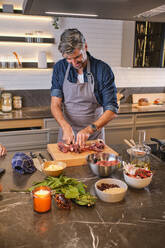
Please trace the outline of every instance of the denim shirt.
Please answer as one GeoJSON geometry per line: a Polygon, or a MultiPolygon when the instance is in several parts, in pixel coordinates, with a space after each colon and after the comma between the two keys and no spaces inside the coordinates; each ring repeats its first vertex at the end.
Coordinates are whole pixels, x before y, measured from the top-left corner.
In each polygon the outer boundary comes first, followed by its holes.
{"type": "MultiPolygon", "coordinates": [[[[94,87],[94,93],[98,102],[103,107],[103,111],[110,110],[115,113],[119,112],[118,111],[117,97],[116,95],[117,91],[114,80],[114,75],[109,65],[104,62],[93,57],[87,52],[89,60],[90,60],[90,68],[91,72],[93,75],[95,84],[94,87]]],[[[63,60],[60,60],[54,65],[52,79],[51,96],[55,96],[63,99],[63,84],[66,71],[68,66],[68,61],[67,63],[66,59],[61,59],[63,60]]],[[[71,65],[68,77],[68,80],[73,83],[77,83],[77,72],[75,68],[71,65]]],[[[83,72],[84,78],[84,82],[88,82],[87,75],[87,68],[84,68],[83,72]]]]}

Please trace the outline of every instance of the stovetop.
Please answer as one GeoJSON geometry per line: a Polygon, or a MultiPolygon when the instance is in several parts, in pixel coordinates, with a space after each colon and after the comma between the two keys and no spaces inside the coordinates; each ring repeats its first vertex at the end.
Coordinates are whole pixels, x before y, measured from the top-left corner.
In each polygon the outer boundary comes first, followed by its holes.
{"type": "Polygon", "coordinates": [[[162,157],[162,154],[159,149],[159,145],[157,144],[147,144],[151,149],[151,154],[155,155],[156,157],[163,161],[165,161],[165,156],[163,155],[162,157]]]}

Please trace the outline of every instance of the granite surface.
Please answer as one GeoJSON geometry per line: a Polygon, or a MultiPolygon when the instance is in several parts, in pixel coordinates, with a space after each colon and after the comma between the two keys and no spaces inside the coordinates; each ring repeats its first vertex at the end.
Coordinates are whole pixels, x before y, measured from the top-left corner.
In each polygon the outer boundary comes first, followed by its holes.
{"type": "Polygon", "coordinates": [[[50,106],[36,106],[34,107],[27,107],[23,108],[20,110],[13,110],[12,112],[8,113],[6,113],[0,112],[0,121],[13,120],[18,120],[35,119],[40,119],[49,118],[53,118],[53,117],[50,110],[50,106]]]}
{"type": "MultiPolygon", "coordinates": [[[[32,198],[30,194],[9,192],[11,188],[23,190],[29,187],[35,181],[40,181],[44,179],[44,175],[38,171],[31,175],[20,175],[12,171],[11,164],[11,160],[14,154],[12,152],[7,154],[6,158],[0,160],[0,167],[7,169],[5,173],[0,179],[4,191],[0,193],[0,248],[82,248],[165,248],[165,237],[164,233],[165,227],[165,186],[164,182],[165,174],[165,162],[161,162],[153,158],[151,160],[151,166],[154,172],[153,180],[149,186],[142,190],[133,189],[129,187],[125,199],[119,203],[106,203],[97,199],[95,207],[91,208],[81,207],[73,204],[71,211],[58,209],[52,198],[52,208],[50,212],[42,214],[33,211],[32,198]]],[[[88,190],[95,195],[94,184],[98,179],[90,170],[87,165],[82,166],[66,168],[66,176],[77,178],[84,182],[88,186],[88,190]]],[[[122,170],[119,170],[111,176],[123,180],[122,170]]],[[[113,147],[122,155],[126,154],[124,146],[113,147]]],[[[45,149],[42,152],[48,160],[50,158],[45,149]]]]}

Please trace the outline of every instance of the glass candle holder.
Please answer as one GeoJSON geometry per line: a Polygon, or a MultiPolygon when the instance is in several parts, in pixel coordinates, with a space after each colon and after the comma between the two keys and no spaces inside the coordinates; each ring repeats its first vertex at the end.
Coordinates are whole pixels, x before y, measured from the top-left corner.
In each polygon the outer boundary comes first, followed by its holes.
{"type": "Polygon", "coordinates": [[[33,197],[33,207],[34,211],[41,213],[48,212],[51,208],[51,189],[49,187],[45,186],[41,186],[36,188],[32,191],[33,197]]]}

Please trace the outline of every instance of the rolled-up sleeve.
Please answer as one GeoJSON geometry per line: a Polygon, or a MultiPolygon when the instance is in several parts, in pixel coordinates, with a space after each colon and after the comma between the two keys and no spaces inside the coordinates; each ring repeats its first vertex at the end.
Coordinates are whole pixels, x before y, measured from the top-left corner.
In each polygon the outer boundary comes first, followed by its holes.
{"type": "Polygon", "coordinates": [[[104,64],[102,68],[102,76],[101,91],[101,98],[104,111],[109,110],[110,110],[115,113],[118,113],[117,94],[116,96],[117,92],[117,91],[114,80],[114,75],[110,67],[106,64],[104,64]]]}
{"type": "Polygon", "coordinates": [[[63,98],[62,86],[63,82],[62,79],[63,81],[62,75],[63,75],[59,65],[58,63],[54,65],[52,79],[51,94],[51,96],[55,96],[61,98],[63,98]]]}

